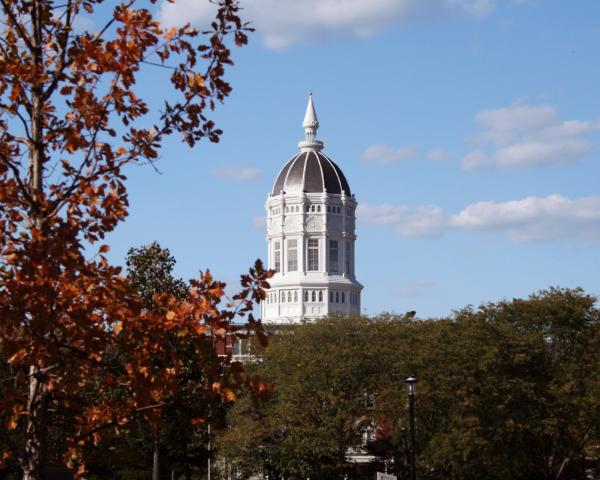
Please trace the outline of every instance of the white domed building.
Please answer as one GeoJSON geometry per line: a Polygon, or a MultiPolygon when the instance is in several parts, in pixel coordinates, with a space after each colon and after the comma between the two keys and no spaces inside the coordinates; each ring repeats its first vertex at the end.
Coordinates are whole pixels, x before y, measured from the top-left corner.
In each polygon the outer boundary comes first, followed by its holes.
{"type": "Polygon", "coordinates": [[[319,126],[312,99],[310,94],[303,124],[306,138],[298,144],[300,152],[290,159],[279,173],[266,203],[267,219],[268,267],[276,272],[271,281],[266,300],[262,305],[262,319],[264,323],[277,324],[290,324],[313,320],[331,314],[353,315],[360,313],[362,285],[355,278],[355,220],[356,200],[342,171],[331,158],[322,153],[324,143],[315,138],[319,126]]]}

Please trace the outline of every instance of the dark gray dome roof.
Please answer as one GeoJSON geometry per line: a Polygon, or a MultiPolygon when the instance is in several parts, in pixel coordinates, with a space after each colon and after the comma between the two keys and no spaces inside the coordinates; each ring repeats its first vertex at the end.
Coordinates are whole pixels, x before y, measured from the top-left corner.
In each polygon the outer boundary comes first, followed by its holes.
{"type": "Polygon", "coordinates": [[[343,190],[346,195],[351,195],[350,187],[341,169],[328,157],[320,152],[312,151],[302,152],[293,157],[283,168],[278,175],[273,187],[272,195],[279,195],[283,189],[287,193],[324,193],[341,194],[343,190]]]}

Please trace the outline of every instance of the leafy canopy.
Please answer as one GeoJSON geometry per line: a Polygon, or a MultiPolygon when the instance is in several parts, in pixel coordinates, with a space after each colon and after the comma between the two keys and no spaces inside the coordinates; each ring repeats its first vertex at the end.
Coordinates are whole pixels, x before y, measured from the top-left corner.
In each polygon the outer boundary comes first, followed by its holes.
{"type": "MultiPolygon", "coordinates": [[[[190,146],[204,138],[217,142],[221,132],[209,117],[210,111],[230,93],[231,87],[224,78],[226,66],[232,64],[229,44],[245,45],[249,28],[240,20],[237,0],[217,0],[215,17],[202,33],[189,25],[163,30],[149,9],[155,1],[127,0],[117,3],[100,0],[0,0],[0,10],[3,33],[0,42],[0,319],[0,361],[6,363],[0,383],[0,429],[6,433],[0,458],[16,460],[26,479],[41,479],[47,461],[45,453],[51,413],[65,408],[72,419],[62,461],[74,467],[80,464],[79,448],[90,439],[98,443],[103,429],[123,427],[134,414],[144,413],[150,421],[158,421],[158,412],[176,389],[183,363],[164,335],[185,336],[201,345],[208,334],[221,337],[230,333],[234,310],[220,306],[225,286],[207,272],[189,283],[189,295],[184,301],[168,292],[154,298],[155,308],[149,310],[119,269],[107,261],[108,245],[97,245],[127,216],[128,200],[124,169],[129,165],[155,162],[165,138],[176,133],[190,146]],[[150,70],[163,77],[164,102],[144,97],[138,81],[150,70]],[[99,26],[96,32],[77,32],[76,21],[83,14],[92,15],[99,26]],[[112,364],[112,351],[126,352],[122,369],[112,364]],[[97,394],[110,385],[119,385],[119,395],[97,394]]],[[[237,314],[247,315],[253,301],[261,301],[268,276],[259,262],[242,279],[242,291],[233,299],[241,304],[237,314]]],[[[204,365],[209,379],[203,389],[231,398],[232,392],[221,387],[217,377],[222,359],[198,350],[197,361],[204,365]]]]}

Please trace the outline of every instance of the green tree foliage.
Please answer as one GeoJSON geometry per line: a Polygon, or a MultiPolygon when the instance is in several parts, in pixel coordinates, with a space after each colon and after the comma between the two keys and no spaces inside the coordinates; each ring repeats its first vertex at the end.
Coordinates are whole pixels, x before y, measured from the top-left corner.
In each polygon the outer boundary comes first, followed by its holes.
{"type": "Polygon", "coordinates": [[[231,429],[220,438],[219,444],[223,456],[240,459],[238,466],[246,476],[255,472],[257,468],[277,478],[341,478],[347,470],[346,455],[347,449],[360,442],[360,424],[369,422],[369,396],[374,390],[378,364],[376,347],[367,348],[372,332],[368,319],[331,318],[315,323],[277,331],[272,337],[257,370],[260,377],[275,384],[275,390],[270,401],[255,408],[250,400],[245,399],[234,406],[230,415],[231,429]]]}
{"type": "MultiPolygon", "coordinates": [[[[120,435],[113,435],[100,450],[96,448],[88,450],[89,456],[87,460],[89,471],[97,479],[121,479],[126,480],[147,479],[153,469],[157,478],[165,478],[173,473],[187,477],[195,473],[204,471],[209,453],[207,449],[208,440],[206,418],[210,414],[214,423],[218,424],[219,419],[223,417],[223,405],[217,395],[207,397],[203,389],[208,380],[203,366],[212,363],[210,357],[214,352],[214,340],[208,336],[199,345],[197,341],[190,341],[186,336],[166,335],[163,340],[170,343],[184,364],[178,379],[178,388],[170,401],[163,407],[157,427],[151,425],[141,416],[120,430],[120,435]],[[206,352],[206,362],[196,362],[198,351],[206,352]],[[160,459],[153,466],[153,458],[160,459]]],[[[144,246],[130,249],[126,259],[128,281],[147,309],[154,310],[158,308],[157,296],[168,294],[181,301],[186,300],[190,289],[184,281],[172,275],[176,261],[169,251],[156,242],[144,246]]]]}
{"type": "Polygon", "coordinates": [[[183,280],[172,276],[176,261],[168,249],[162,247],[155,241],[148,245],[129,249],[126,260],[128,279],[147,308],[156,308],[154,296],[161,293],[169,293],[182,301],[188,296],[188,288],[183,280]]]}
{"type": "Polygon", "coordinates": [[[357,474],[345,460],[347,449],[360,443],[360,432],[369,421],[378,426],[374,440],[366,446],[380,461],[386,461],[400,478],[407,478],[407,391],[403,381],[410,373],[418,378],[416,404],[419,479],[577,479],[600,474],[600,313],[593,297],[578,289],[551,289],[529,297],[463,309],[444,319],[418,320],[408,316],[383,315],[371,320],[360,318],[333,318],[276,333],[257,368],[259,374],[276,385],[274,394],[268,403],[255,405],[249,400],[240,401],[229,413],[229,428],[220,438],[221,454],[235,462],[243,473],[267,472],[270,478],[341,478],[357,474]],[[365,393],[375,400],[365,402],[365,393]]]}
{"type": "Polygon", "coordinates": [[[469,309],[457,312],[453,319],[437,323],[421,343],[414,367],[422,379],[419,400],[421,425],[422,465],[436,472],[453,478],[526,479],[585,478],[585,468],[598,468],[597,452],[592,449],[600,443],[600,313],[594,306],[595,299],[580,290],[553,289],[528,298],[483,305],[476,311],[469,309]],[[587,465],[595,455],[595,465],[587,465]]]}

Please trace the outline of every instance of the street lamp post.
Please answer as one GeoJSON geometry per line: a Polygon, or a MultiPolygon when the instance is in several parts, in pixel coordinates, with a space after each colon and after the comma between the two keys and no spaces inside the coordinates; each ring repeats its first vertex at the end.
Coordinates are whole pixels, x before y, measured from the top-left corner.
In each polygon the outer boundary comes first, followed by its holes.
{"type": "Polygon", "coordinates": [[[415,427],[414,405],[415,393],[415,386],[417,379],[411,375],[404,380],[408,387],[409,415],[410,437],[409,457],[410,465],[410,476],[411,480],[416,480],[416,460],[415,462],[416,452],[415,427]]]}

